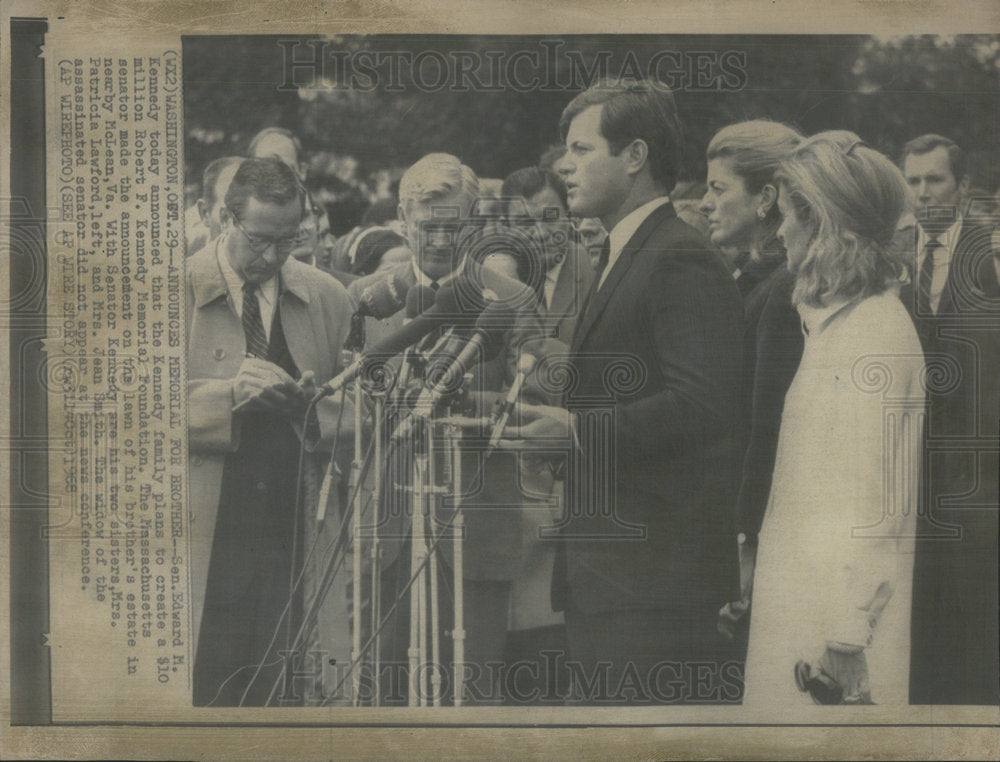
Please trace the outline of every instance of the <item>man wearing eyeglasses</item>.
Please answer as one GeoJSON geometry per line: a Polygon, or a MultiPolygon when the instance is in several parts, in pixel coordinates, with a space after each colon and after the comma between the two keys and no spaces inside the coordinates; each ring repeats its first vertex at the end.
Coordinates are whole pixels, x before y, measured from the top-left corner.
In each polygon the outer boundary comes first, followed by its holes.
{"type": "Polygon", "coordinates": [[[339,411],[334,400],[323,400],[307,427],[302,420],[315,389],[340,370],[340,352],[348,332],[353,306],[344,288],[330,276],[292,258],[303,212],[303,191],[292,170],[275,158],[247,159],[233,177],[221,215],[222,235],[187,261],[187,293],[189,436],[194,630],[197,647],[194,674],[194,704],[222,706],[265,704],[281,665],[279,651],[286,647],[286,631],[295,634],[303,590],[295,582],[303,566],[303,536],[312,530],[309,520],[316,513],[299,507],[316,504],[308,486],[318,464],[306,456],[300,476],[300,440],[306,436],[312,450],[328,449],[339,411]]]}

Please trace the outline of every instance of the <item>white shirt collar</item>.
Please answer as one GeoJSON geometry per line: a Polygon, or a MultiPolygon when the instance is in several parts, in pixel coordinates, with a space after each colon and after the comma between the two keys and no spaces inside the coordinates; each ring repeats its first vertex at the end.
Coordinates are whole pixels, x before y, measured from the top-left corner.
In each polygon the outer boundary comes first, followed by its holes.
{"type": "Polygon", "coordinates": [[[546,271],[546,279],[549,281],[555,282],[558,278],[560,272],[564,265],[566,257],[565,257],[558,262],[550,267],[546,271]]]}
{"type": "MultiPolygon", "coordinates": [[[[216,240],[216,252],[221,272],[229,292],[230,297],[238,315],[242,317],[243,296],[242,289],[244,281],[234,269],[220,244],[223,239],[220,235],[216,240]]],[[[269,324],[266,318],[268,314],[272,314],[277,300],[278,282],[277,275],[258,285],[257,292],[258,299],[261,304],[262,317],[265,329],[269,331],[269,324]]]]}
{"type": "Polygon", "coordinates": [[[931,238],[935,238],[942,246],[942,251],[945,255],[945,261],[949,260],[954,252],[964,219],[959,215],[955,222],[943,232],[937,235],[932,235],[926,232],[922,226],[917,225],[918,233],[917,247],[918,257],[922,257],[924,249],[927,243],[931,238]]]}
{"type": "Polygon", "coordinates": [[[421,270],[418,265],[415,256],[411,261],[412,269],[416,279],[417,284],[429,287],[436,282],[439,287],[450,281],[457,277],[464,269],[466,260],[464,258],[454,270],[436,279],[432,279],[421,270]]]}
{"type": "Polygon", "coordinates": [[[625,246],[645,220],[657,209],[670,201],[669,196],[660,196],[638,207],[623,218],[614,226],[609,235],[609,258],[607,266],[604,268],[598,288],[602,286],[617,260],[620,256],[625,246]]]}

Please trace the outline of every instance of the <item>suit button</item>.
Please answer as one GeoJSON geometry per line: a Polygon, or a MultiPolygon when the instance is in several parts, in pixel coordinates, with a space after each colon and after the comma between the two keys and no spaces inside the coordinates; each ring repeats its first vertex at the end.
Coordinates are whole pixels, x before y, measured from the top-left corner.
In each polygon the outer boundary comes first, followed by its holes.
{"type": "Polygon", "coordinates": [[[191,465],[198,466],[202,465],[203,459],[199,456],[195,455],[190,458],[191,465]]]}
{"type": "Polygon", "coordinates": [[[213,356],[216,361],[221,361],[226,357],[226,353],[225,349],[220,348],[216,348],[213,352],[213,356]]]}
{"type": "Polygon", "coordinates": [[[267,484],[263,481],[258,481],[255,486],[257,491],[263,493],[267,491],[267,484]]]}

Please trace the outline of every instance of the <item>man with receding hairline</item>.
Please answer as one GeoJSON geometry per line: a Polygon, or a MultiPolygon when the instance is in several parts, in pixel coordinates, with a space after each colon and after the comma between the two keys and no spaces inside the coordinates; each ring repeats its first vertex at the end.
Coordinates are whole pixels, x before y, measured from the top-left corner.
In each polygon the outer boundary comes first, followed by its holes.
{"type": "MultiPolygon", "coordinates": [[[[542,326],[534,310],[534,294],[524,285],[471,260],[460,243],[477,232],[472,216],[480,188],[476,173],[452,154],[432,153],[420,159],[406,171],[400,181],[398,215],[413,257],[353,282],[349,292],[359,300],[369,286],[389,278],[409,289],[418,284],[437,291],[459,278],[505,302],[516,305],[509,327],[505,325],[503,347],[498,356],[473,366],[470,397],[476,416],[489,416],[514,379],[521,348],[529,341],[543,338],[542,326]],[[439,234],[431,229],[442,212],[445,227],[464,231],[458,235],[439,234]]],[[[499,703],[501,687],[490,670],[503,659],[512,579],[520,564],[522,494],[518,491],[517,456],[497,452],[484,464],[479,483],[471,484],[482,457],[467,444],[479,434],[467,429],[463,472],[465,493],[463,497],[464,529],[462,578],[464,587],[466,704],[499,703]]],[[[394,529],[387,524],[382,527],[391,537],[379,541],[382,549],[382,600],[384,616],[410,575],[408,527],[394,529]]],[[[389,669],[405,668],[409,636],[409,598],[405,597],[390,618],[381,637],[382,658],[389,669]]],[[[447,667],[451,661],[453,603],[449,593],[454,560],[453,542],[449,537],[438,546],[442,579],[440,596],[441,660],[447,667]]],[[[402,311],[382,321],[369,318],[368,345],[402,323],[402,311]]],[[[402,703],[398,684],[385,686],[382,696],[386,704],[402,703]]],[[[397,506],[409,500],[402,491],[390,496],[397,506]]],[[[449,511],[447,499],[439,514],[446,520],[449,511]]],[[[444,680],[448,691],[455,682],[444,680]]]]}
{"type": "MultiPolygon", "coordinates": [[[[302,429],[304,412],[317,387],[339,372],[341,353],[354,307],[344,288],[330,276],[290,258],[302,214],[303,193],[292,170],[274,158],[245,160],[236,172],[225,197],[220,237],[187,260],[186,286],[192,569],[192,602],[196,651],[193,678],[194,705],[264,705],[280,669],[280,649],[285,647],[286,625],[295,633],[304,586],[290,587],[303,566],[302,543],[315,511],[299,512],[307,502],[298,475],[300,444],[306,437],[312,453],[329,452],[340,407],[334,399],[322,400],[309,427],[302,429]],[[262,673],[251,683],[259,664],[262,673]]],[[[315,473],[318,463],[306,456],[306,472],[315,473]]]]}

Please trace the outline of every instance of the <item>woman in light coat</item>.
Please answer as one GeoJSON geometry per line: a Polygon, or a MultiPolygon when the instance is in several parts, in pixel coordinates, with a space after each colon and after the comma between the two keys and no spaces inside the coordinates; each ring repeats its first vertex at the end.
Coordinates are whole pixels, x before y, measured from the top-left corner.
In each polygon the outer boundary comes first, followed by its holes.
{"type": "Polygon", "coordinates": [[[746,703],[778,708],[805,703],[907,703],[912,556],[924,400],[922,352],[914,327],[896,293],[904,268],[888,245],[908,197],[905,183],[897,167],[850,132],[822,132],[802,143],[780,167],[778,205],[784,219],[779,230],[795,280],[793,300],[802,319],[805,342],[801,363],[785,399],[771,494],[760,533],[746,674],[746,703]]]}

